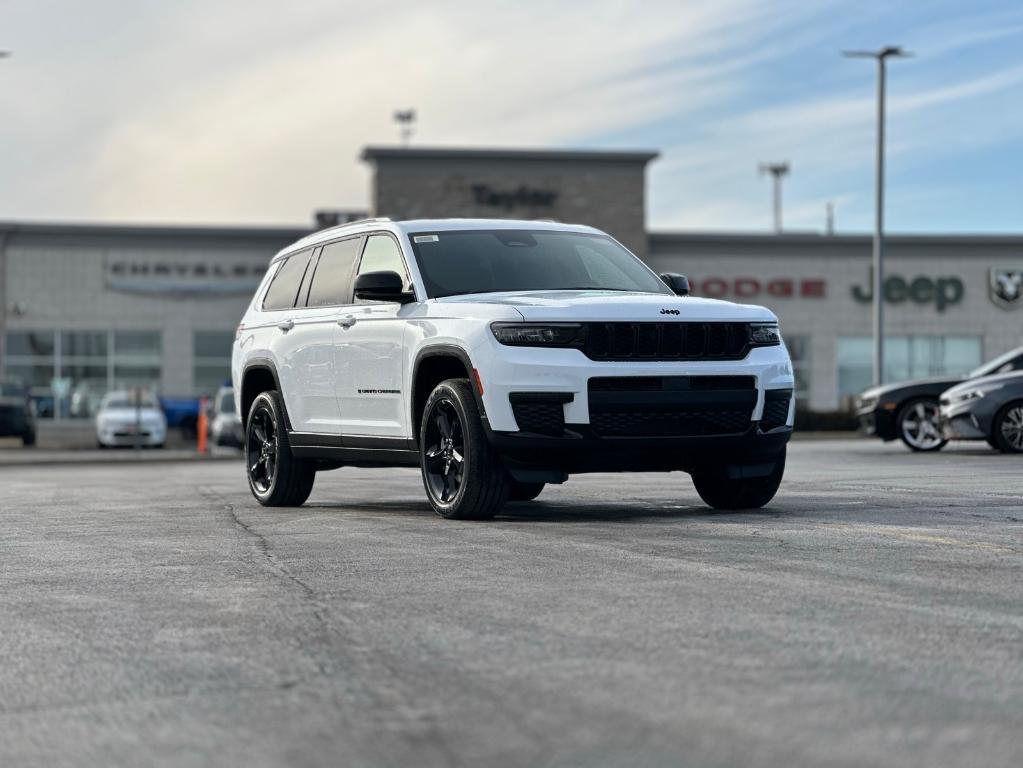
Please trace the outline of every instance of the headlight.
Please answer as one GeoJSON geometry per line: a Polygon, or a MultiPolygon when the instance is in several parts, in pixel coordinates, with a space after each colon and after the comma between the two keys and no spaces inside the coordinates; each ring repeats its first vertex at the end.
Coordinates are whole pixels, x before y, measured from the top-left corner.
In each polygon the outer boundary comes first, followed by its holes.
{"type": "Polygon", "coordinates": [[[981,398],[988,394],[982,390],[970,390],[958,395],[955,399],[956,402],[963,402],[981,398]]]}
{"type": "Polygon", "coordinates": [[[756,323],[751,325],[750,338],[750,342],[752,346],[772,346],[781,344],[781,336],[779,327],[777,323],[756,323]]]}
{"type": "Polygon", "coordinates": [[[520,346],[554,346],[561,347],[570,345],[578,338],[581,328],[580,324],[537,324],[515,323],[495,323],[490,326],[496,339],[502,344],[520,346]]]}

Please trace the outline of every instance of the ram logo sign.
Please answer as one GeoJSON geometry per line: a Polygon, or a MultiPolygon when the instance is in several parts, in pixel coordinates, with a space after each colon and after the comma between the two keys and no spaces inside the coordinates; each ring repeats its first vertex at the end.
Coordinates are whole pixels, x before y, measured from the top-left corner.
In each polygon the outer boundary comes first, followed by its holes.
{"type": "Polygon", "coordinates": [[[990,269],[989,278],[989,286],[991,301],[1004,309],[1016,309],[1023,305],[1023,268],[1002,268],[996,267],[990,269]]]}

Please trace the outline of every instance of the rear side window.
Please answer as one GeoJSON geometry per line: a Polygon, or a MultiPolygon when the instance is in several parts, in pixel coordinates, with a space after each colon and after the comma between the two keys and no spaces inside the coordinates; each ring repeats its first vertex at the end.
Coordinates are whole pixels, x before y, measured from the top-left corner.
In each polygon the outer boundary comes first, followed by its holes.
{"type": "Polygon", "coordinates": [[[295,306],[298,291],[306,269],[311,251],[304,251],[288,257],[278,270],[264,298],[262,308],[266,311],[289,309],[295,306]]]}
{"type": "Polygon", "coordinates": [[[307,306],[311,307],[350,304],[351,281],[355,263],[360,253],[363,237],[356,237],[324,245],[321,252],[309,292],[307,306]]]}

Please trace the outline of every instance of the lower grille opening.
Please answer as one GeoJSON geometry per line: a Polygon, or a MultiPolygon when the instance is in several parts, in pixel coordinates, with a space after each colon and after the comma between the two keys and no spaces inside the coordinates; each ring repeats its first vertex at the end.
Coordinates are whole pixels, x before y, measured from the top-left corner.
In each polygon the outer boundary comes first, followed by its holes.
{"type": "Polygon", "coordinates": [[[753,376],[670,376],[666,377],[601,377],[590,379],[588,388],[589,396],[590,426],[596,435],[606,437],[648,437],[697,436],[741,434],[750,428],[752,412],[756,402],[756,382],[753,376]]]}
{"type": "Polygon", "coordinates": [[[792,390],[787,389],[783,390],[766,390],[764,409],[760,424],[761,431],[766,431],[786,425],[792,394],[792,390]]]}
{"type": "Polygon", "coordinates": [[[520,431],[553,436],[560,436],[565,432],[564,403],[572,401],[573,397],[570,393],[510,393],[510,399],[514,417],[520,431]]]}

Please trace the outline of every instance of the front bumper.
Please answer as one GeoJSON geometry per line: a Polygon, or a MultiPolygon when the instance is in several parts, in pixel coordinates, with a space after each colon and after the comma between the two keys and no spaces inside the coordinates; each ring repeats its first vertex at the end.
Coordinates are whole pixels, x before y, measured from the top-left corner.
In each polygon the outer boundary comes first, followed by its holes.
{"type": "MultiPolygon", "coordinates": [[[[473,366],[478,370],[484,390],[482,400],[490,428],[495,432],[513,433],[522,430],[515,418],[510,398],[513,393],[562,393],[573,396],[564,404],[563,421],[569,425],[589,425],[591,421],[588,392],[590,378],[701,376],[751,376],[755,378],[756,399],[749,421],[759,423],[764,413],[766,390],[795,389],[790,359],[783,345],[755,348],[742,360],[732,361],[599,362],[591,360],[577,349],[543,349],[502,345],[491,337],[469,352],[473,366]]],[[[785,422],[789,428],[794,424],[794,399],[785,422]]]]}
{"type": "Polygon", "coordinates": [[[976,402],[969,402],[954,404],[943,404],[940,411],[942,435],[947,439],[954,440],[982,440],[987,438],[990,433],[990,421],[984,413],[978,411],[976,402]]]}
{"type": "Polygon", "coordinates": [[[873,404],[866,407],[861,407],[856,411],[856,415],[859,431],[865,435],[877,437],[886,441],[895,440],[898,436],[894,411],[883,408],[877,404],[873,404]]]}
{"type": "Polygon", "coordinates": [[[111,447],[140,445],[149,447],[154,446],[162,446],[166,440],[166,427],[148,427],[144,425],[136,432],[134,427],[115,426],[102,428],[97,430],[97,440],[102,445],[111,447]]]}
{"type": "Polygon", "coordinates": [[[502,456],[511,474],[521,482],[560,482],[569,474],[592,472],[645,471],[697,471],[706,467],[735,478],[767,475],[773,470],[792,433],[791,427],[785,426],[764,433],[754,424],[743,434],[687,437],[597,437],[587,425],[568,424],[564,437],[550,437],[518,432],[487,432],[490,442],[502,456]]]}

